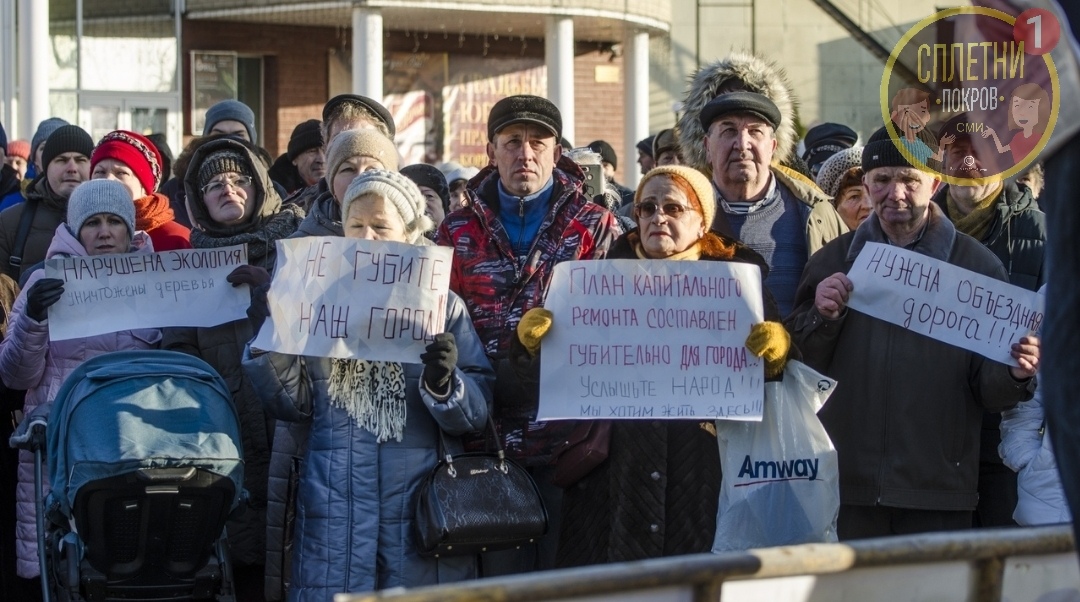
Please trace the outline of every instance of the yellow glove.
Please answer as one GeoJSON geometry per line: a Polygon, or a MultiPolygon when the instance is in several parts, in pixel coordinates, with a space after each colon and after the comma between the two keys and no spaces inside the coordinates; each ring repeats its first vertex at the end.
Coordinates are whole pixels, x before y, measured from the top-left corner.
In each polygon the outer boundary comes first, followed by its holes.
{"type": "Polygon", "coordinates": [[[746,340],[745,345],[753,354],[765,360],[765,376],[770,377],[777,376],[783,371],[791,345],[791,340],[788,333],[781,323],[772,321],[766,321],[752,325],[751,332],[746,340]]]}
{"type": "Polygon", "coordinates": [[[531,356],[535,357],[539,351],[542,338],[546,335],[553,323],[553,314],[544,308],[536,307],[526,312],[517,326],[517,334],[519,339],[531,356]]]}

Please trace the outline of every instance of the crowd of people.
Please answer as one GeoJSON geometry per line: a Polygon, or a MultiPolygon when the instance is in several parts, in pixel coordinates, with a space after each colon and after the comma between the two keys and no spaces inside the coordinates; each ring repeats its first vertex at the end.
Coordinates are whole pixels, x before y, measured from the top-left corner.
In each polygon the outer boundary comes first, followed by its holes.
{"type": "MultiPolygon", "coordinates": [[[[767,379],[781,379],[787,358],[797,358],[840,383],[819,416],[839,453],[840,539],[1069,520],[1045,430],[1037,382],[1041,341],[1031,334],[1011,347],[1016,366],[1007,366],[847,307],[854,286],[845,274],[867,242],[894,245],[1034,291],[1045,285],[1045,218],[1038,204],[1041,172],[969,186],[944,185],[912,164],[883,127],[864,141],[846,124],[820,123],[799,139],[792,89],[780,67],[751,53],[736,53],[700,69],[690,84],[678,123],[636,144],[642,178],[635,191],[613,181],[620,158],[602,139],[571,152],[558,107],[539,96],[515,95],[496,102],[487,118],[489,164],[480,170],[455,164],[401,166],[391,114],[377,100],[347,93],[328,100],[320,117],[295,126],[286,152],[275,160],[259,146],[253,112],[239,101],[223,101],[207,110],[204,130],[175,157],[161,137],[120,130],[94,141],[84,129],[55,118],[43,121],[30,142],[0,138],[0,306],[3,310],[0,376],[11,423],[53,397],[64,378],[91,356],[122,349],[171,349],[203,358],[225,378],[241,421],[248,507],[226,525],[239,600],[328,600],[334,593],[416,586],[547,569],[707,552],[713,547],[721,473],[714,426],[702,420],[614,421],[607,460],[565,490],[554,483],[553,452],[578,425],[575,421],[537,422],[541,340],[562,317],[543,309],[555,266],[564,261],[609,259],[738,262],[760,267],[766,321],[754,325],[745,347],[765,361],[767,379]],[[411,364],[304,357],[259,350],[250,343],[270,313],[276,241],[313,235],[448,246],[454,252],[445,328],[411,364]],[[62,296],[64,281],[44,277],[43,261],[54,257],[221,247],[246,243],[248,260],[228,280],[252,291],[248,318],[211,327],[142,329],[67,341],[48,340],[48,308],[62,296]],[[410,527],[418,484],[435,464],[439,433],[464,447],[476,443],[490,416],[509,456],[528,468],[550,513],[548,535],[528,546],[472,556],[428,557],[418,553],[410,527]],[[599,194],[588,194],[583,156],[600,167],[607,183],[599,194]]],[[[31,456],[5,454],[0,481],[0,539],[5,591],[30,601],[39,593],[31,456]]],[[[942,164],[960,169],[981,152],[981,140],[959,135],[942,155],[942,164]]]]}

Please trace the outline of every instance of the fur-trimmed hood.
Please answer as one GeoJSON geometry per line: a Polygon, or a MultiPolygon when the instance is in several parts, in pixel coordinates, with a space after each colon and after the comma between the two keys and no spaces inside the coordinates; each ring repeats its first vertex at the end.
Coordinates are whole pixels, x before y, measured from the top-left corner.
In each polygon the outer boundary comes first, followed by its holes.
{"type": "Polygon", "coordinates": [[[703,140],[705,133],[699,121],[700,111],[707,103],[716,97],[723,84],[733,79],[742,81],[745,85],[736,88],[763,94],[772,100],[781,112],[782,120],[776,132],[777,146],[773,161],[787,165],[793,157],[798,138],[795,125],[796,100],[785,71],[773,61],[744,51],[736,51],[724,58],[699,69],[692,78],[683,105],[683,113],[677,124],[679,142],[684,160],[691,166],[707,174],[711,174],[711,168],[706,158],[703,140]]]}

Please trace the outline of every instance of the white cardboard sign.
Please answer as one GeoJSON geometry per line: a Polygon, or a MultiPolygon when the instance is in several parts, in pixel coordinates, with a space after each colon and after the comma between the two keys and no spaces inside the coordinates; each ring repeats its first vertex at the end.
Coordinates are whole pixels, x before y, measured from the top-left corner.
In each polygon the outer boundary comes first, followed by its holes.
{"type": "Polygon", "coordinates": [[[444,332],[452,257],[451,248],[333,237],[307,237],[277,241],[277,262],[268,297],[271,314],[251,345],[255,348],[297,355],[416,363],[435,334],[444,332]]]}
{"type": "Polygon", "coordinates": [[[247,264],[246,246],[238,245],[213,249],[191,249],[149,253],[114,254],[78,257],[57,257],[45,261],[45,277],[65,280],[64,292],[60,300],[48,309],[50,340],[57,341],[134,329],[188,326],[209,327],[246,317],[249,295],[248,287],[234,287],[224,280],[236,267],[247,264]]]}
{"type": "Polygon", "coordinates": [[[1023,336],[1040,333],[1044,315],[1044,295],[908,250],[879,243],[866,243],[847,275],[854,286],[847,305],[852,309],[1011,366],[1018,365],[1010,355],[1010,346],[1023,336]]]}
{"type": "Polygon", "coordinates": [[[763,321],[760,269],[754,265],[727,262],[644,260],[568,261],[556,266],[545,306],[554,316],[554,325],[542,341],[539,419],[723,419],[760,421],[763,407],[764,363],[743,346],[753,324],[763,321]]]}

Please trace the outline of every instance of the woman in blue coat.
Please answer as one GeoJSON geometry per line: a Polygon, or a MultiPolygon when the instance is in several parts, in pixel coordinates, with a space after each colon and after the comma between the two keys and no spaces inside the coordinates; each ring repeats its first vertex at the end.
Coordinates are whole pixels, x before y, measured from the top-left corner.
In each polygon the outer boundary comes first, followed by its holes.
{"type": "MultiPolygon", "coordinates": [[[[288,600],[326,601],[338,592],[358,592],[402,586],[411,587],[475,578],[474,557],[424,558],[418,555],[413,533],[415,492],[437,462],[438,428],[451,437],[482,430],[486,424],[493,373],[462,301],[451,292],[447,302],[445,333],[438,335],[416,364],[294,356],[248,348],[243,366],[271,414],[282,420],[310,422],[308,446],[300,473],[288,600]]],[[[423,197],[413,182],[395,172],[376,170],[361,173],[349,187],[341,204],[345,237],[424,244],[423,233],[430,228],[423,197]]],[[[253,307],[253,314],[266,313],[265,307],[253,307]]]]}

